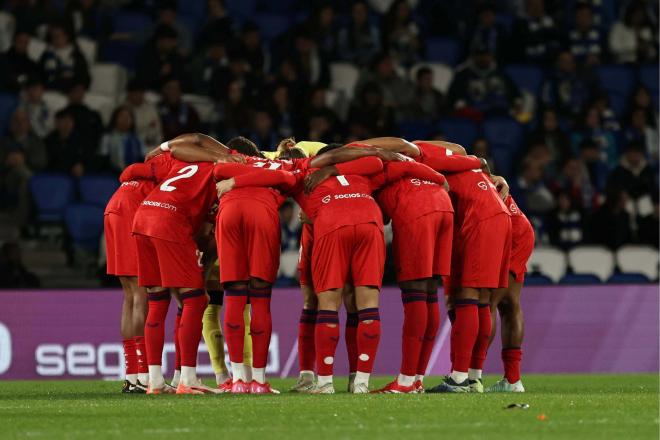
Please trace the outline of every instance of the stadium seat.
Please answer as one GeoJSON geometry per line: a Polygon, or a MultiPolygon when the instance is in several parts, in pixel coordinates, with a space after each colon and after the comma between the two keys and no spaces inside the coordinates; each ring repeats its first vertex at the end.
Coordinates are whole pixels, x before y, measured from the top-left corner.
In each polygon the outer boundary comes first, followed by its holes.
{"type": "Polygon", "coordinates": [[[90,93],[105,96],[114,100],[115,103],[119,102],[125,90],[127,79],[127,74],[125,69],[120,65],[112,63],[96,63],[91,66],[90,71],[92,79],[90,89],[90,93]]]}
{"type": "Polygon", "coordinates": [[[86,60],[87,64],[91,66],[96,60],[97,54],[97,45],[96,41],[90,39],[85,37],[77,37],[76,41],[79,48],[86,60]]]}
{"type": "Polygon", "coordinates": [[[657,249],[649,246],[630,245],[620,247],[616,253],[616,263],[621,272],[626,273],[641,273],[650,280],[654,281],[658,279],[659,273],[659,268],[660,256],[657,249]]]}
{"type": "Polygon", "coordinates": [[[149,15],[140,12],[124,11],[120,10],[113,18],[113,31],[116,33],[139,33],[143,31],[151,25],[153,20],[149,15]]]}
{"type": "Polygon", "coordinates": [[[592,285],[602,283],[598,276],[590,274],[567,274],[559,280],[559,284],[568,285],[592,285]]]}
{"type": "Polygon", "coordinates": [[[268,41],[278,37],[288,30],[291,25],[291,20],[288,15],[275,13],[261,13],[254,16],[253,20],[259,27],[263,38],[268,41]]]}
{"type": "Polygon", "coordinates": [[[240,17],[242,19],[249,19],[256,9],[257,0],[225,0],[225,4],[229,15],[233,17],[236,16],[240,17]]]}
{"type": "Polygon", "coordinates": [[[44,92],[43,97],[44,102],[48,108],[53,114],[62,109],[66,107],[68,103],[68,99],[63,93],[55,91],[50,90],[44,92]]]}
{"type": "Polygon", "coordinates": [[[574,248],[568,252],[568,260],[573,273],[579,275],[588,274],[596,276],[600,281],[605,282],[614,272],[615,266],[614,255],[610,250],[602,246],[593,246],[587,245],[574,248]]]}
{"type": "Polygon", "coordinates": [[[541,246],[535,248],[528,263],[528,267],[531,272],[547,276],[549,278],[554,282],[559,282],[562,277],[566,274],[567,266],[567,259],[565,253],[560,249],[552,247],[541,246]]]}
{"type": "Polygon", "coordinates": [[[422,121],[405,121],[398,124],[397,128],[398,134],[401,138],[412,140],[427,139],[433,130],[432,124],[422,121]]]}
{"type": "Polygon", "coordinates": [[[514,64],[515,65],[510,65],[504,68],[505,72],[518,87],[519,89],[527,91],[536,97],[539,93],[544,79],[544,74],[542,69],[534,65],[514,64]]]}
{"type": "Polygon", "coordinates": [[[479,135],[479,128],[472,120],[455,118],[442,119],[438,124],[438,129],[441,131],[448,141],[456,143],[461,145],[468,149],[470,148],[479,135]]]}
{"type": "Polygon", "coordinates": [[[453,77],[453,69],[448,65],[441,63],[418,63],[413,66],[410,71],[410,78],[414,83],[417,73],[421,67],[428,67],[433,73],[433,86],[435,88],[443,93],[447,93],[453,77]]]}
{"type": "Polygon", "coordinates": [[[614,284],[646,284],[651,282],[648,277],[641,273],[614,273],[607,281],[607,283],[614,284]]]}
{"type": "Polygon", "coordinates": [[[635,74],[631,67],[620,65],[605,65],[597,68],[596,72],[598,76],[601,88],[606,91],[609,97],[611,106],[617,115],[621,116],[625,110],[625,106],[635,84],[635,74]]]}
{"type": "Polygon", "coordinates": [[[202,122],[207,123],[211,122],[215,108],[215,102],[210,98],[206,96],[191,94],[185,94],[182,96],[182,100],[187,103],[194,107],[199,115],[202,122]]]}
{"type": "Polygon", "coordinates": [[[84,98],[84,103],[92,109],[99,112],[105,126],[107,126],[110,120],[112,113],[114,109],[114,99],[107,96],[91,93],[87,93],[84,98]]]}
{"type": "Polygon", "coordinates": [[[498,167],[498,172],[506,177],[512,177],[514,157],[519,153],[522,147],[523,137],[523,128],[518,122],[511,118],[507,117],[493,117],[486,119],[483,125],[484,136],[488,142],[494,159],[498,167]]]}
{"type": "Polygon", "coordinates": [[[342,92],[347,99],[352,99],[354,95],[355,89],[359,76],[359,69],[350,63],[339,62],[330,64],[331,84],[331,89],[342,92]]]}
{"type": "Polygon", "coordinates": [[[541,286],[550,285],[554,284],[552,279],[547,276],[540,274],[532,274],[526,276],[524,282],[525,286],[541,286]]]}
{"type": "Polygon", "coordinates": [[[31,37],[28,46],[28,56],[32,61],[38,62],[46,49],[47,45],[44,41],[37,38],[31,37]]]}
{"type": "Polygon", "coordinates": [[[290,278],[295,278],[297,273],[297,269],[299,257],[299,251],[285,251],[281,252],[280,259],[280,265],[278,275],[278,279],[279,277],[290,278]]]}
{"type": "Polygon", "coordinates": [[[7,93],[0,93],[0,136],[4,135],[7,129],[10,119],[18,104],[18,98],[16,95],[7,93]]]}
{"type": "Polygon", "coordinates": [[[42,222],[55,222],[63,220],[64,212],[67,205],[73,200],[74,192],[73,181],[68,175],[56,173],[43,173],[35,175],[30,179],[29,186],[36,208],[37,214],[37,219],[42,222]]]}
{"type": "Polygon", "coordinates": [[[648,65],[640,67],[639,72],[639,79],[642,84],[649,89],[652,98],[657,108],[658,106],[658,96],[660,92],[659,81],[659,76],[660,74],[658,64],[648,65]]]}
{"type": "Polygon", "coordinates": [[[456,39],[444,37],[433,37],[426,40],[426,60],[433,62],[439,62],[452,66],[456,65],[459,60],[460,50],[460,46],[456,39]]]}
{"type": "Polygon", "coordinates": [[[80,178],[79,183],[79,189],[82,201],[86,203],[93,204],[103,207],[106,205],[112,195],[120,185],[117,178],[107,175],[88,175],[80,178]]]}
{"type": "Polygon", "coordinates": [[[74,203],[67,207],[64,215],[66,228],[74,244],[84,249],[90,250],[94,250],[98,249],[99,243],[99,238],[103,229],[103,213],[104,209],[96,205],[80,203],[74,203]]]}
{"type": "Polygon", "coordinates": [[[4,52],[10,48],[12,44],[12,41],[15,30],[15,19],[13,15],[9,13],[4,11],[0,11],[0,52],[4,52]]]}

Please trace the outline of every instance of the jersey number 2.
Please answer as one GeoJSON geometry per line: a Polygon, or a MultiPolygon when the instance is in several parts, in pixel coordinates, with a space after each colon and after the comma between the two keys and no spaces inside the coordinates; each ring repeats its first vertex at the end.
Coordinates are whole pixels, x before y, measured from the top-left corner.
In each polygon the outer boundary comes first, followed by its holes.
{"type": "Polygon", "coordinates": [[[161,184],[160,189],[162,191],[171,192],[177,189],[176,187],[171,185],[175,181],[192,177],[198,170],[198,165],[190,165],[180,169],[178,172],[179,175],[166,180],[161,184]]]}

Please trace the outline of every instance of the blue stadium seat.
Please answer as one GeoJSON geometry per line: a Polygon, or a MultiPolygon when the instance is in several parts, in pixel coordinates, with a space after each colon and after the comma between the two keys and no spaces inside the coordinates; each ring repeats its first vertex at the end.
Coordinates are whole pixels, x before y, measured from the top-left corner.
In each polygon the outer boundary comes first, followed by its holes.
{"type": "Polygon", "coordinates": [[[225,0],[225,4],[229,15],[233,17],[236,16],[243,19],[247,19],[251,17],[256,9],[257,0],[225,0]]]}
{"type": "Polygon", "coordinates": [[[618,284],[646,284],[652,282],[644,274],[640,273],[614,273],[607,281],[607,283],[618,284]]]}
{"type": "Polygon", "coordinates": [[[82,177],[79,181],[79,189],[81,196],[83,202],[105,207],[110,198],[119,186],[119,183],[115,177],[100,175],[89,175],[82,177]]]}
{"type": "MultiPolygon", "coordinates": [[[[193,18],[198,22],[204,19],[207,10],[206,5],[207,2],[201,1],[178,1],[178,12],[180,15],[180,17],[189,17],[193,18]]],[[[191,31],[195,31],[197,29],[191,29],[191,31]]]]}
{"type": "Polygon", "coordinates": [[[120,32],[137,33],[141,32],[152,24],[152,19],[149,15],[137,12],[125,11],[119,11],[113,18],[113,31],[118,33],[120,32]]]}
{"type": "Polygon", "coordinates": [[[136,65],[136,61],[141,48],[141,47],[138,43],[131,41],[108,41],[102,46],[101,53],[101,59],[106,62],[118,64],[130,71],[133,71],[136,65]]]}
{"type": "Polygon", "coordinates": [[[600,279],[596,275],[586,274],[566,274],[559,282],[560,284],[569,285],[586,285],[601,284],[600,279]]]}
{"type": "Polygon", "coordinates": [[[275,1],[269,0],[260,0],[258,5],[260,10],[271,12],[282,13],[288,13],[293,11],[297,8],[298,4],[298,0],[279,0],[275,1]]]}
{"type": "Polygon", "coordinates": [[[625,106],[635,84],[635,73],[631,67],[620,65],[604,65],[597,68],[596,72],[599,78],[600,86],[609,96],[611,106],[617,115],[621,116],[625,110],[625,106]]]}
{"type": "Polygon", "coordinates": [[[426,40],[426,60],[432,62],[439,62],[454,66],[459,61],[460,49],[459,43],[454,38],[438,37],[433,37],[426,40]]]}
{"type": "Polygon", "coordinates": [[[506,178],[514,178],[514,152],[509,149],[505,147],[500,146],[491,147],[490,153],[494,162],[494,169],[492,169],[493,172],[506,178]]]}
{"type": "Polygon", "coordinates": [[[479,137],[479,128],[476,123],[468,119],[451,118],[441,120],[438,124],[439,129],[447,139],[448,141],[457,143],[469,150],[474,142],[479,137]]]}
{"type": "Polygon", "coordinates": [[[544,275],[540,274],[532,274],[526,276],[524,282],[525,286],[539,286],[552,285],[553,283],[552,279],[544,275]]]}
{"type": "Polygon", "coordinates": [[[12,114],[15,110],[18,104],[18,98],[16,95],[7,93],[0,93],[0,136],[4,135],[7,129],[12,114]]]}
{"type": "Polygon", "coordinates": [[[267,13],[261,13],[254,16],[253,21],[259,26],[262,37],[266,40],[271,40],[278,37],[288,30],[291,25],[291,19],[287,14],[267,13]]]}
{"type": "Polygon", "coordinates": [[[84,249],[93,250],[98,249],[99,241],[103,228],[104,219],[103,216],[103,208],[95,205],[80,203],[76,203],[68,206],[65,211],[65,222],[67,231],[71,237],[74,244],[84,249]]]}
{"type": "Polygon", "coordinates": [[[544,78],[544,74],[542,69],[533,65],[515,64],[504,67],[504,71],[521,90],[525,90],[536,96],[539,94],[544,78]]]}
{"type": "Polygon", "coordinates": [[[639,72],[639,79],[642,84],[649,89],[652,98],[657,109],[660,90],[659,83],[659,67],[656,63],[655,65],[648,65],[640,67],[639,72]]]}
{"type": "Polygon", "coordinates": [[[30,190],[37,209],[37,220],[44,222],[55,222],[63,220],[64,212],[67,205],[73,200],[74,192],[73,180],[66,174],[49,173],[35,174],[31,179],[29,183],[30,190]]]}
{"type": "Polygon", "coordinates": [[[511,177],[513,169],[513,159],[520,151],[522,147],[524,133],[521,124],[509,117],[493,117],[485,120],[483,127],[484,136],[487,140],[492,154],[498,168],[497,172],[502,174],[506,177],[511,177]]]}
{"type": "Polygon", "coordinates": [[[433,130],[431,123],[420,121],[406,121],[398,124],[397,130],[400,137],[410,140],[422,140],[428,138],[433,130]]]}

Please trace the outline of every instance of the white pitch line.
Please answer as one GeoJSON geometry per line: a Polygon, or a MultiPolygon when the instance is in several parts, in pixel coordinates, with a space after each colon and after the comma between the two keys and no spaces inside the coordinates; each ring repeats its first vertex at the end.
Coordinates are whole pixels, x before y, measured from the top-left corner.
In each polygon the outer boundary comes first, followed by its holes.
{"type": "Polygon", "coordinates": [[[444,322],[439,335],[436,340],[425,374],[428,374],[433,368],[435,364],[446,339],[449,334],[451,330],[451,324],[447,318],[444,322]]]}
{"type": "Polygon", "coordinates": [[[291,350],[291,351],[283,368],[280,377],[285,379],[288,375],[295,361],[296,357],[298,353],[298,343],[297,339],[296,339],[291,350]]]}

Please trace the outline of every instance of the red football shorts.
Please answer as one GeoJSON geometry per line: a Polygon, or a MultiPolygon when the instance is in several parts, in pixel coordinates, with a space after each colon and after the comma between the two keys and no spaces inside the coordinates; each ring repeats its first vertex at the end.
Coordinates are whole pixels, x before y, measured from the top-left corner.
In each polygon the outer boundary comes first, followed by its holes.
{"type": "Polygon", "coordinates": [[[135,233],[134,237],[137,243],[138,261],[138,281],[140,286],[150,287],[187,288],[200,289],[204,287],[203,274],[203,267],[201,263],[202,253],[198,250],[195,241],[190,237],[185,243],[173,242],[135,233]]]}
{"type": "Polygon", "coordinates": [[[312,269],[314,289],[317,293],[329,290],[342,288],[350,280],[354,286],[372,286],[380,288],[382,284],[385,258],[385,247],[383,233],[376,224],[370,223],[344,226],[326,234],[315,240],[312,252],[312,269]]]}
{"type": "Polygon", "coordinates": [[[118,276],[138,276],[138,258],[136,242],[132,234],[132,229],[133,217],[128,217],[114,213],[109,213],[104,216],[104,227],[106,246],[107,274],[118,276]]]}
{"type": "Polygon", "coordinates": [[[299,281],[301,285],[308,286],[313,286],[312,279],[311,265],[313,244],[314,240],[313,235],[313,227],[308,224],[303,224],[300,242],[299,262],[298,263],[299,281]]]}
{"type": "Polygon", "coordinates": [[[510,260],[510,266],[509,270],[514,277],[516,282],[523,283],[527,267],[527,263],[534,249],[535,238],[534,229],[528,220],[522,216],[510,217],[512,218],[512,240],[510,260]]]}
{"type": "Polygon", "coordinates": [[[508,278],[511,247],[511,223],[510,216],[505,213],[501,213],[472,225],[468,224],[460,228],[456,228],[453,243],[451,274],[449,284],[453,288],[459,287],[480,288],[497,288],[508,287],[508,278]]]}
{"type": "Polygon", "coordinates": [[[216,239],[220,270],[220,282],[245,281],[252,277],[272,283],[276,280],[280,259],[280,245],[281,235],[278,213],[261,203],[247,204],[243,203],[230,203],[222,208],[218,215],[216,229],[216,239]]]}
{"type": "Polygon", "coordinates": [[[398,282],[428,278],[438,275],[449,275],[450,271],[453,234],[453,212],[433,212],[403,224],[399,222],[393,223],[393,249],[394,261],[398,282]]]}

